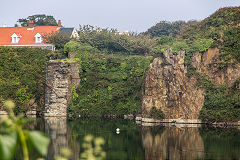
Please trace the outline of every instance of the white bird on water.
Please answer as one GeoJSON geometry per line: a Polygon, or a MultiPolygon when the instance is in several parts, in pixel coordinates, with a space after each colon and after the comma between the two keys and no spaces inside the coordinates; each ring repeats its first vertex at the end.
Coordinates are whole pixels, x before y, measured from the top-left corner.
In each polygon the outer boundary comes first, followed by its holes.
{"type": "Polygon", "coordinates": [[[118,127],[116,130],[117,135],[118,134],[120,133],[120,129],[118,127]]]}

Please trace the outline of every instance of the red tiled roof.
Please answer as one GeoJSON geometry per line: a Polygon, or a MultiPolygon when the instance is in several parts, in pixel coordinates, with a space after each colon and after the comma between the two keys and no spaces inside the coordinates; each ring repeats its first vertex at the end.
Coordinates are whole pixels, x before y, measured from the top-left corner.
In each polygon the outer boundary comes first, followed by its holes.
{"type": "Polygon", "coordinates": [[[58,26],[36,26],[32,29],[28,29],[28,27],[0,27],[0,45],[21,45],[46,44],[44,43],[35,43],[35,38],[34,36],[38,33],[42,36],[46,34],[47,34],[58,31],[58,26]],[[11,37],[14,33],[17,35],[21,35],[21,37],[18,43],[12,43],[12,37],[11,37]]]}

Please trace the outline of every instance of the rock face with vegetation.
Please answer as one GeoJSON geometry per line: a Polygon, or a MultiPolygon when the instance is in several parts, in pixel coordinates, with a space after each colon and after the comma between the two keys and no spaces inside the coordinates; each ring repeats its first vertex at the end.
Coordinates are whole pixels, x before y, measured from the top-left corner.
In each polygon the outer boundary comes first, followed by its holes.
{"type": "MultiPolygon", "coordinates": [[[[143,117],[148,117],[161,119],[163,114],[168,118],[197,118],[209,123],[218,122],[235,122],[240,120],[240,70],[240,58],[239,54],[240,47],[239,43],[240,39],[240,28],[239,23],[240,7],[228,7],[220,9],[210,16],[201,21],[190,21],[181,25],[180,29],[174,37],[169,34],[163,34],[162,30],[167,28],[154,26],[154,32],[160,33],[151,36],[157,37],[158,45],[154,46],[154,52],[160,56],[160,58],[156,58],[151,65],[149,72],[146,79],[146,87],[145,94],[142,105],[142,111],[143,117]],[[185,51],[185,57],[181,54],[180,50],[185,51]],[[165,51],[171,48],[173,54],[165,51]],[[153,116],[157,111],[159,116],[153,116]],[[169,61],[167,57],[171,57],[169,61]],[[171,67],[169,68],[169,62],[171,67]]],[[[166,26],[164,21],[157,25],[166,26]]],[[[174,25],[169,23],[169,28],[174,28],[174,25]]],[[[173,31],[167,30],[171,33],[173,31]]]]}
{"type": "Polygon", "coordinates": [[[151,64],[146,78],[145,91],[145,96],[143,97],[142,110],[142,117],[164,118],[162,117],[153,117],[151,112],[153,110],[164,113],[166,119],[175,119],[179,118],[184,119],[198,119],[199,117],[204,120],[217,121],[226,120],[231,121],[238,120],[237,116],[233,116],[238,113],[238,101],[240,70],[240,63],[231,63],[222,67],[222,62],[220,58],[221,53],[220,53],[218,48],[210,48],[204,53],[194,53],[191,59],[191,65],[194,70],[194,74],[187,76],[188,69],[184,64],[185,53],[180,51],[178,55],[173,55],[171,50],[164,53],[162,57],[155,58],[151,64]],[[213,113],[214,108],[218,109],[218,116],[213,113]],[[227,112],[229,116],[223,117],[222,112],[227,112]],[[228,119],[232,116],[232,120],[228,119]]]}
{"type": "Polygon", "coordinates": [[[219,56],[221,55],[218,48],[211,48],[203,54],[199,53],[192,54],[194,55],[193,56],[191,60],[192,64],[192,65],[196,70],[196,72],[203,74],[204,74],[209,77],[210,80],[216,85],[226,85],[229,87],[230,87],[239,79],[240,75],[240,63],[230,64],[232,65],[221,66],[221,60],[219,56]]]}
{"type": "MultiPolygon", "coordinates": [[[[164,53],[162,57],[155,58],[151,64],[146,78],[145,91],[145,95],[143,98],[142,109],[142,113],[144,117],[151,116],[151,111],[154,107],[158,110],[162,111],[167,119],[175,119],[179,118],[184,119],[197,119],[199,115],[201,109],[203,105],[204,99],[203,90],[195,87],[196,83],[197,83],[196,78],[188,78],[186,74],[188,69],[184,65],[184,61],[185,53],[181,52],[177,55],[173,55],[171,50],[164,53]]],[[[161,118],[160,116],[155,118],[161,118]]]]}

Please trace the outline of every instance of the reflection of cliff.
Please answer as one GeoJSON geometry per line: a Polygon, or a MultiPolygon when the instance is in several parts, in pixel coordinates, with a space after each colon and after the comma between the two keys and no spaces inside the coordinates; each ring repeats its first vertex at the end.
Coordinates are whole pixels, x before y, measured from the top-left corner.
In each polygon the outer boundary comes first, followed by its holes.
{"type": "Polygon", "coordinates": [[[56,155],[61,155],[61,149],[66,148],[70,148],[73,154],[73,159],[78,159],[79,151],[80,151],[80,147],[78,143],[74,143],[74,147],[71,143],[72,141],[72,135],[70,131],[67,126],[67,124],[66,117],[46,117],[44,118],[45,122],[45,133],[50,137],[51,141],[48,152],[47,159],[50,160],[55,159],[54,157],[58,156],[56,155]]]}
{"type": "Polygon", "coordinates": [[[198,128],[184,128],[168,127],[162,132],[164,133],[159,133],[155,132],[155,134],[153,133],[149,127],[142,127],[142,138],[143,146],[145,150],[145,159],[148,160],[163,160],[167,159],[174,160],[181,160],[181,159],[185,160],[202,159],[204,156],[204,146],[203,141],[200,135],[199,136],[198,128]]]}

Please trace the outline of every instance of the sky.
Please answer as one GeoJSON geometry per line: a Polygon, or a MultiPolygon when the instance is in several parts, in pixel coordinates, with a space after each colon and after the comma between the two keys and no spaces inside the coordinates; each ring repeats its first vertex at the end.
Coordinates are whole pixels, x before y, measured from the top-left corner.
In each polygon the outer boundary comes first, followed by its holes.
{"type": "Polygon", "coordinates": [[[159,22],[164,20],[168,21],[185,20],[185,21],[192,20],[201,20],[209,16],[220,8],[230,6],[240,6],[240,0],[1,0],[0,9],[0,26],[5,24],[9,27],[13,26],[19,18],[26,18],[31,15],[40,14],[52,15],[57,20],[61,19],[64,27],[76,27],[77,30],[80,25],[84,25],[88,24],[104,28],[112,28],[117,29],[122,32],[126,30],[139,33],[145,31],[152,26],[159,22]]]}

